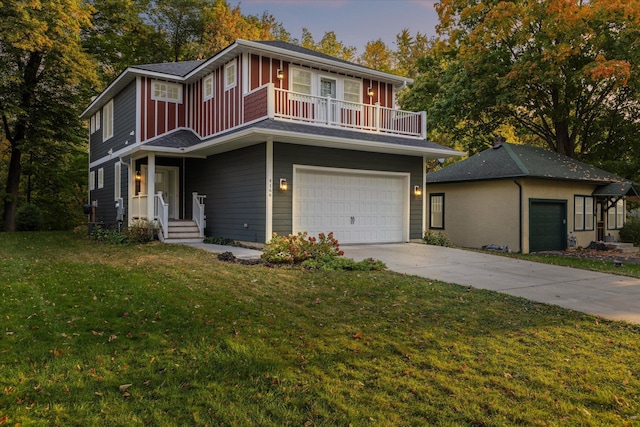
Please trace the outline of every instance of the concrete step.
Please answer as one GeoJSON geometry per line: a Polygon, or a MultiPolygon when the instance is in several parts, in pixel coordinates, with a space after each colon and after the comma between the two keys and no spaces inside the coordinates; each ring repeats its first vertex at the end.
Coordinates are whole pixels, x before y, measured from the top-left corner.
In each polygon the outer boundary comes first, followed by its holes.
{"type": "Polygon", "coordinates": [[[195,222],[188,220],[170,220],[168,226],[168,236],[164,241],[167,243],[201,243],[204,239],[199,234],[199,230],[195,222]]]}
{"type": "Polygon", "coordinates": [[[605,244],[611,249],[619,251],[623,253],[636,253],[640,252],[640,248],[636,247],[631,243],[611,242],[606,242],[605,244]]]}

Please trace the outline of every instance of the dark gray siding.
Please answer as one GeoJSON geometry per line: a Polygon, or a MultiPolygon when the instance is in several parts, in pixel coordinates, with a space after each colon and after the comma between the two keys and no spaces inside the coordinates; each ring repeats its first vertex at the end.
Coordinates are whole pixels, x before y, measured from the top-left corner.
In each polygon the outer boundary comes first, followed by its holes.
{"type": "MultiPolygon", "coordinates": [[[[407,172],[411,173],[410,182],[411,189],[415,184],[424,189],[422,157],[406,156],[365,152],[279,143],[274,143],[274,182],[276,186],[281,178],[286,178],[293,186],[297,185],[293,181],[293,164],[339,168],[356,169],[391,172],[407,172]]],[[[292,232],[292,191],[274,191],[273,210],[273,231],[281,235],[286,235],[292,232]]],[[[410,194],[410,239],[417,239],[422,237],[422,197],[418,198],[410,194]]]]}
{"type": "MultiPolygon", "coordinates": [[[[107,225],[111,225],[116,224],[115,189],[115,165],[119,159],[104,163],[97,167],[90,169],[95,172],[95,180],[96,186],[94,190],[90,192],[90,201],[97,201],[98,205],[96,209],[96,222],[103,222],[107,225]],[[102,167],[104,171],[104,187],[100,189],[97,188],[98,176],[98,171],[102,167]]],[[[128,170],[127,165],[121,164],[120,170],[121,176],[121,197],[123,198],[125,209],[125,215],[123,224],[127,224],[128,202],[128,170]]]]}
{"type": "Polygon", "coordinates": [[[205,208],[207,219],[206,235],[210,236],[223,237],[241,241],[260,242],[265,241],[266,203],[265,186],[266,164],[266,144],[257,145],[212,156],[205,159],[187,159],[186,168],[187,211],[191,212],[191,193],[195,192],[206,195],[205,208]]]}
{"type": "Polygon", "coordinates": [[[136,129],[136,82],[134,81],[125,89],[116,95],[114,99],[114,135],[103,143],[104,117],[101,110],[101,119],[100,130],[94,133],[90,137],[90,152],[91,156],[90,161],[93,162],[106,156],[111,148],[115,152],[136,142],[136,136],[129,134],[136,129]]]}

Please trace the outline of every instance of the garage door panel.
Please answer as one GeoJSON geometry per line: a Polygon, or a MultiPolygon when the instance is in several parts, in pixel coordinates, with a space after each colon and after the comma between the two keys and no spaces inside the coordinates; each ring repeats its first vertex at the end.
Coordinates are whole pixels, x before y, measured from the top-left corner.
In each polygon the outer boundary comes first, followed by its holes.
{"type": "Polygon", "coordinates": [[[565,249],[566,243],[566,202],[562,201],[532,201],[530,205],[530,226],[529,249],[531,252],[551,250],[561,250],[565,249]]]}
{"type": "Polygon", "coordinates": [[[382,175],[336,171],[308,170],[300,167],[294,179],[294,232],[306,231],[311,235],[316,235],[321,232],[327,233],[332,231],[337,239],[342,243],[403,242],[405,226],[405,204],[409,202],[403,197],[407,186],[405,176],[382,175]]]}

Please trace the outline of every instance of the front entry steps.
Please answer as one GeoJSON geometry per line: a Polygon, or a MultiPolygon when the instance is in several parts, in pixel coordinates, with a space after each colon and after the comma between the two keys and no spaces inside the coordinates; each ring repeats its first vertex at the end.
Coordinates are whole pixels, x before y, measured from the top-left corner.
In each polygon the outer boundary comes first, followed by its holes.
{"type": "Polygon", "coordinates": [[[638,253],[640,252],[640,248],[636,247],[631,243],[609,242],[605,242],[605,245],[611,249],[613,249],[625,254],[629,253],[638,253]]]}
{"type": "Polygon", "coordinates": [[[164,239],[164,243],[203,243],[204,238],[199,236],[199,230],[197,224],[191,220],[169,220],[168,227],[168,237],[164,239]]]}

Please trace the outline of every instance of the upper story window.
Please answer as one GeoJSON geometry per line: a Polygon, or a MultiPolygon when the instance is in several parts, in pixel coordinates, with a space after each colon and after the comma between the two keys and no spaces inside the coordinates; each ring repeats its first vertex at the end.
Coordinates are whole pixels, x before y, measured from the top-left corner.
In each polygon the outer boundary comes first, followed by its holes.
{"type": "Polygon", "coordinates": [[[90,133],[92,134],[99,130],[100,130],[100,111],[97,111],[90,119],[90,133]]]}
{"type": "Polygon", "coordinates": [[[311,71],[295,68],[291,68],[291,87],[292,91],[309,95],[313,94],[312,93],[312,76],[311,71]]]}
{"type": "Polygon", "coordinates": [[[157,100],[169,102],[182,103],[182,86],[178,84],[174,83],[165,82],[159,81],[153,81],[152,98],[153,100],[157,100]]]}
{"type": "Polygon", "coordinates": [[[225,65],[224,73],[225,77],[225,90],[231,89],[231,88],[235,87],[237,83],[236,74],[237,62],[234,60],[225,65]]]}
{"type": "MultiPolygon", "coordinates": [[[[113,99],[103,106],[102,113],[102,117],[104,121],[103,132],[103,141],[107,140],[113,136],[114,128],[113,118],[114,112],[114,106],[113,99]]],[[[99,129],[99,125],[97,125],[97,129],[99,129]]],[[[99,117],[97,121],[99,122],[99,117]]]]}
{"type": "Polygon", "coordinates": [[[213,74],[210,75],[204,78],[203,83],[203,99],[206,100],[213,98],[214,94],[214,83],[213,74]]]}
{"type": "Polygon", "coordinates": [[[344,100],[348,102],[358,103],[362,103],[362,82],[358,80],[346,79],[344,81],[344,100]]]}

